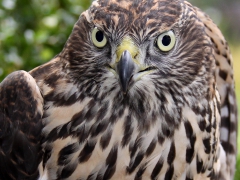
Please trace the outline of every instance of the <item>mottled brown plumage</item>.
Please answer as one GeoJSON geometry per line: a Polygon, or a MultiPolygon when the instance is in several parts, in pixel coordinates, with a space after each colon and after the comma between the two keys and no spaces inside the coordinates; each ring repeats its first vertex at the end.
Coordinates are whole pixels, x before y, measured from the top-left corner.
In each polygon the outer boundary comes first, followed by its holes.
{"type": "Polygon", "coordinates": [[[41,138],[42,123],[41,119],[43,112],[43,98],[35,81],[29,73],[22,71],[11,73],[0,85],[0,179],[4,180],[17,179],[24,179],[28,180],[33,179],[37,179],[39,175],[38,170],[38,166],[41,160],[42,154],[41,146],[40,142],[41,138]]]}
{"type": "MultiPolygon", "coordinates": [[[[39,113],[37,119],[31,118],[20,120],[41,132],[41,141],[33,141],[42,147],[43,155],[39,167],[40,179],[96,180],[117,179],[155,179],[233,179],[235,168],[237,120],[237,109],[235,96],[231,54],[223,35],[209,17],[186,1],[178,0],[169,1],[165,0],[99,0],[93,2],[92,6],[80,16],[62,52],[49,62],[29,72],[17,72],[35,79],[36,83],[23,78],[22,84],[26,84],[31,93],[27,102],[39,108],[23,112],[34,114],[39,113]],[[43,129],[30,121],[43,123],[43,129]],[[43,98],[44,103],[35,100],[43,98]],[[37,84],[37,90],[32,88],[37,84]]],[[[10,111],[5,107],[5,103],[12,103],[12,98],[3,101],[0,97],[3,118],[2,123],[15,122],[14,118],[6,119],[5,115],[20,110],[16,107],[10,111]]],[[[13,83],[19,78],[17,74],[11,74],[1,85],[1,94],[9,88],[9,83],[13,83]]],[[[21,125],[18,129],[15,125],[12,130],[22,133],[26,138],[26,143],[34,143],[31,141],[39,136],[28,136],[21,125]]],[[[6,174],[11,174],[12,179],[16,179],[22,167],[21,162],[14,165],[18,172],[0,171],[6,174]]],[[[16,89],[21,93],[23,88],[16,85],[16,89]]],[[[37,164],[39,159],[33,159],[31,163],[37,164]]],[[[37,153],[41,158],[41,149],[37,153]]],[[[0,153],[5,148],[2,144],[0,153]]],[[[23,95],[21,99],[25,103],[23,95]]],[[[36,170],[36,166],[31,167],[36,170]]]]}

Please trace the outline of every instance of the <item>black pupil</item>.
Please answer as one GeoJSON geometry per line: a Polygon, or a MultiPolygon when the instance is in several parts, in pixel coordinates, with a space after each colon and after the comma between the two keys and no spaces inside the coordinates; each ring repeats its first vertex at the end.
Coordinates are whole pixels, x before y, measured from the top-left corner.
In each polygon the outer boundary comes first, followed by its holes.
{"type": "Polygon", "coordinates": [[[166,46],[170,45],[171,41],[171,37],[169,35],[165,35],[162,39],[162,43],[165,47],[166,46]]]}
{"type": "Polygon", "coordinates": [[[99,31],[96,33],[96,39],[98,42],[102,42],[104,38],[104,36],[103,32],[99,31]]]}

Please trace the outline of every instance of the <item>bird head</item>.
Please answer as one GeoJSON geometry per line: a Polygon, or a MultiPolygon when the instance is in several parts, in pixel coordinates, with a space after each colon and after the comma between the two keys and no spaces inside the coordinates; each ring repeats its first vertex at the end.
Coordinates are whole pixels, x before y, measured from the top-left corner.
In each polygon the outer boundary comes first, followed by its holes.
{"type": "Polygon", "coordinates": [[[181,91],[192,91],[194,88],[197,96],[201,97],[211,87],[214,77],[212,70],[214,66],[214,58],[212,54],[212,47],[204,29],[204,24],[198,20],[193,7],[185,1],[177,0],[172,1],[164,0],[144,0],[140,1],[136,0],[131,1],[125,0],[99,0],[93,2],[91,6],[87,11],[83,12],[75,25],[72,33],[67,42],[63,51],[60,55],[66,62],[66,66],[70,75],[87,91],[92,92],[96,91],[96,87],[102,89],[108,96],[113,91],[117,94],[136,97],[136,93],[140,97],[144,94],[159,94],[159,92],[175,93],[181,93],[181,91]]]}

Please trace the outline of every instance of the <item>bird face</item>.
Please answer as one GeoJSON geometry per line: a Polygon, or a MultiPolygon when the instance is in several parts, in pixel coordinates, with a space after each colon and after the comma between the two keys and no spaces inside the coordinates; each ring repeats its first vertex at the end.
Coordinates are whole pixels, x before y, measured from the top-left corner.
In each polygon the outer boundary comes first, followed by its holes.
{"type": "Polygon", "coordinates": [[[181,179],[217,179],[220,163],[226,165],[225,158],[229,162],[233,162],[232,171],[234,167],[233,155],[236,151],[236,130],[229,125],[235,126],[237,121],[235,96],[233,87],[231,62],[229,50],[220,32],[210,19],[199,10],[182,0],[98,0],[93,2],[92,6],[80,16],[62,52],[50,62],[30,72],[36,81],[41,91],[44,103],[38,103],[43,110],[41,136],[41,143],[44,153],[40,169],[44,170],[42,178],[57,179],[181,179]],[[222,114],[220,114],[220,98],[216,86],[216,82],[223,95],[222,114]],[[215,54],[217,59],[218,69],[214,70],[215,54]],[[222,65],[229,63],[227,72],[222,65]],[[229,152],[230,158],[221,155],[229,152]],[[219,79],[215,82],[215,71],[219,79]],[[221,117],[223,124],[220,126],[221,117]]]}
{"type": "MultiPolygon", "coordinates": [[[[152,0],[154,1],[101,0],[103,1],[94,1],[91,7],[80,16],[66,45],[62,55],[67,61],[73,77],[75,78],[76,82],[84,84],[97,84],[106,90],[117,89],[117,93],[134,95],[140,89],[145,95],[154,89],[155,95],[157,91],[179,92],[187,88],[198,89],[205,90],[210,86],[213,73],[208,71],[213,65],[210,55],[212,50],[209,44],[209,40],[203,28],[203,24],[197,20],[194,10],[187,4],[180,1],[152,0]]],[[[197,90],[197,96],[204,93],[197,90]]]]}

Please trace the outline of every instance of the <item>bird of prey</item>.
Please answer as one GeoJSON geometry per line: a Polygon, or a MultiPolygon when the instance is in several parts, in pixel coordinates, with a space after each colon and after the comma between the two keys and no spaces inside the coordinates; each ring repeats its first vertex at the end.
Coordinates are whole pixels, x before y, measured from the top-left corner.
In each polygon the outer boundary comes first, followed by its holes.
{"type": "Polygon", "coordinates": [[[29,72],[21,71],[14,72],[5,78],[0,86],[0,179],[19,180],[28,179],[51,180],[105,180],[109,179],[118,180],[192,180],[212,180],[216,179],[229,180],[234,178],[236,157],[237,109],[233,76],[232,59],[228,45],[221,32],[207,15],[186,1],[180,0],[95,0],[89,9],[82,13],[74,26],[73,30],[62,51],[50,61],[36,68],[29,72]]]}

